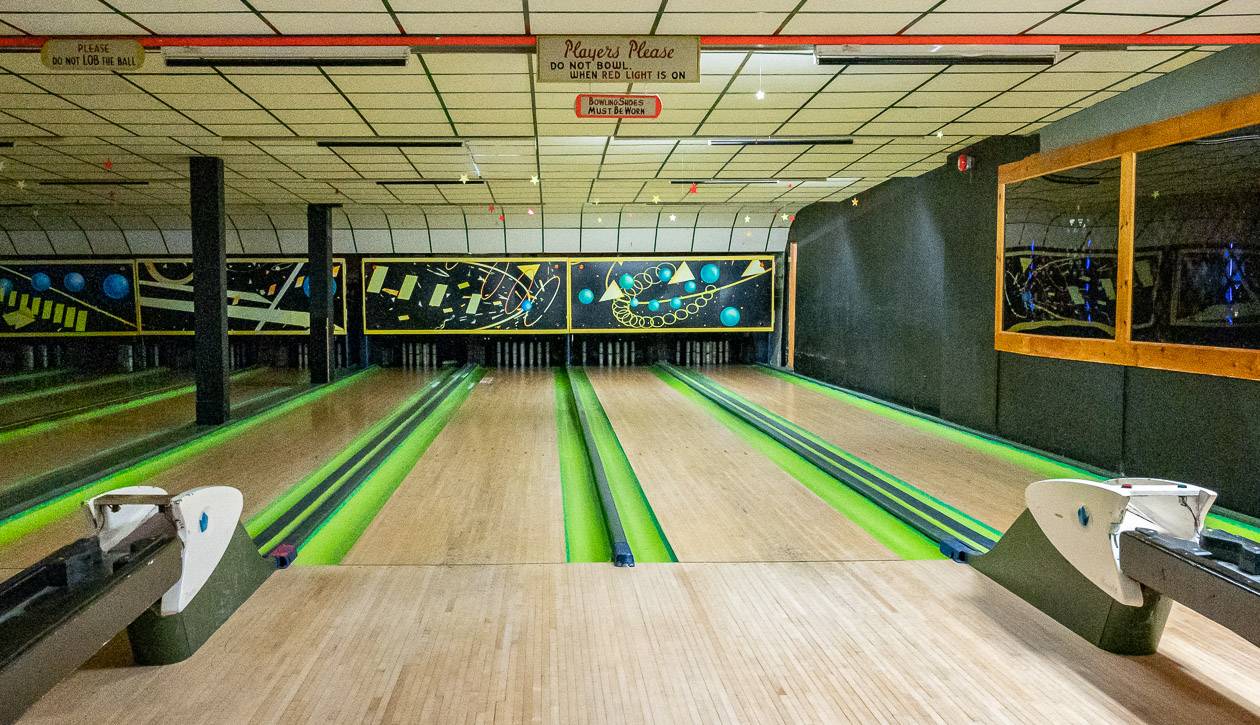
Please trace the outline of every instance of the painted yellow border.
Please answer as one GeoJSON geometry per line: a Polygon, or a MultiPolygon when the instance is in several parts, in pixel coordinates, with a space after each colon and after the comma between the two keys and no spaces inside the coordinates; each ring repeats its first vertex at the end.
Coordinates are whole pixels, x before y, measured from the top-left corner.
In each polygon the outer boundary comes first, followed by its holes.
{"type": "Polygon", "coordinates": [[[742,255],[664,255],[560,257],[460,256],[388,256],[366,257],[361,258],[360,278],[366,286],[366,266],[370,263],[442,262],[463,263],[475,262],[540,263],[561,263],[566,265],[566,327],[562,329],[522,330],[373,330],[368,327],[366,315],[366,289],[360,296],[361,306],[360,313],[365,336],[411,336],[456,335],[462,336],[623,334],[718,333],[774,332],[776,323],[776,286],[773,280],[777,270],[775,254],[762,253],[742,255]],[[612,263],[646,261],[676,261],[744,261],[760,260],[769,262],[770,288],[770,325],[765,327],[695,328],[593,328],[574,329],[572,322],[572,268],[577,263],[612,263]]]}
{"type": "MultiPolygon", "coordinates": [[[[143,327],[143,316],[140,303],[138,269],[140,264],[154,262],[160,263],[183,262],[192,262],[192,257],[148,257],[133,259],[136,289],[137,325],[139,332],[135,334],[151,337],[169,337],[190,336],[196,333],[190,330],[174,331],[145,331],[143,327]]],[[[344,257],[333,257],[334,264],[340,263],[342,269],[341,292],[343,328],[339,330],[334,329],[334,336],[345,336],[347,332],[343,324],[348,320],[348,283],[348,259],[344,257]]],[[[274,336],[310,336],[310,330],[259,331],[238,331],[228,330],[228,337],[274,336]]],[[[228,264],[236,262],[308,262],[306,257],[238,257],[226,258],[228,264]]]]}
{"type": "Polygon", "coordinates": [[[36,333],[0,332],[0,338],[54,339],[100,337],[133,338],[141,335],[139,307],[138,272],[135,259],[109,257],[111,258],[72,258],[68,259],[26,258],[8,258],[0,259],[0,265],[72,264],[110,264],[129,265],[132,269],[133,298],[134,306],[134,331],[106,332],[52,332],[36,333]]]}
{"type": "Polygon", "coordinates": [[[1134,246],[1135,191],[1138,153],[1201,138],[1260,123],[1260,92],[1062,149],[1036,154],[998,168],[995,289],[994,308],[994,348],[1002,352],[1256,380],[1260,380],[1260,350],[1133,341],[1131,312],[1134,246]],[[1114,158],[1121,160],[1116,293],[1116,334],[1114,339],[1060,338],[1003,330],[1005,197],[1006,185],[1114,158]]]}

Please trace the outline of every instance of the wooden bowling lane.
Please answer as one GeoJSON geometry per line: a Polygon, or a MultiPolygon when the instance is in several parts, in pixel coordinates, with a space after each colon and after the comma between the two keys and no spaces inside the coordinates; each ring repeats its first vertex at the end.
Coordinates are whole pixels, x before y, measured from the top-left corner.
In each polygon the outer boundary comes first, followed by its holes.
{"type": "Polygon", "coordinates": [[[395,723],[1209,723],[1255,723],[1260,715],[1260,650],[1191,612],[1176,607],[1158,655],[1124,658],[1098,650],[975,571],[948,561],[864,562],[640,565],[625,571],[605,565],[418,567],[298,567],[275,574],[190,660],[166,667],[81,669],[36,703],[21,723],[197,722],[202,723],[378,722],[395,723]]]}
{"type": "Polygon", "coordinates": [[[661,381],[650,370],[628,369],[611,370],[589,369],[589,377],[661,526],[680,561],[771,561],[893,559],[897,556],[833,508],[690,399],[661,381]]]}
{"type": "MultiPolygon", "coordinates": [[[[402,370],[384,370],[364,375],[344,388],[298,407],[281,416],[248,429],[207,450],[187,458],[145,482],[173,493],[204,485],[229,485],[241,490],[245,499],[244,519],[248,518],[346,447],[351,441],[421,388],[429,375],[402,370]]],[[[0,568],[23,568],[88,531],[78,511],[0,549],[0,568]]]]}
{"type": "Polygon", "coordinates": [[[565,561],[564,515],[557,442],[554,380],[551,370],[519,371],[497,369],[482,379],[385,505],[341,563],[361,565],[531,563],[565,561]]]}
{"type": "Polygon", "coordinates": [[[1042,477],[1019,464],[993,456],[930,432],[844,402],[818,391],[750,367],[706,368],[705,374],[746,399],[791,421],[844,450],[896,476],[1000,530],[1005,530],[1024,509],[1024,491],[1028,484],[1042,477]]]}
{"type": "Polygon", "coordinates": [[[154,370],[125,375],[105,374],[94,376],[82,376],[60,381],[40,389],[18,391],[10,395],[0,394],[0,427],[13,427],[28,421],[48,418],[162,390],[170,387],[190,384],[193,380],[189,374],[165,370],[154,370]]]}
{"type": "MultiPolygon", "coordinates": [[[[0,443],[0,459],[7,462],[0,470],[0,488],[74,464],[147,436],[151,437],[193,423],[195,414],[195,394],[190,392],[88,420],[59,424],[51,430],[32,435],[15,435],[0,443]]],[[[231,380],[230,394],[236,405],[262,395],[276,394],[302,381],[296,370],[268,370],[258,374],[231,380]]]]}

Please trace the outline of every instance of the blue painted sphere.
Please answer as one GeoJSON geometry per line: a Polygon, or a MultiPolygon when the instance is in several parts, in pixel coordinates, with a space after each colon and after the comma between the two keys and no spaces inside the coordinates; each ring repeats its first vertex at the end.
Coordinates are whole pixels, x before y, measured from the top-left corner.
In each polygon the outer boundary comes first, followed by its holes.
{"type": "Polygon", "coordinates": [[[682,308],[682,300],[678,297],[673,297],[670,301],[670,307],[675,310],[682,308]]]}
{"type": "Polygon", "coordinates": [[[663,266],[658,269],[657,276],[661,282],[668,283],[673,276],[674,272],[673,268],[667,266],[663,266]]]}
{"type": "Polygon", "coordinates": [[[733,327],[739,324],[741,317],[741,313],[737,308],[728,306],[721,311],[720,316],[720,320],[723,325],[729,327],[733,327]]]}
{"type": "Polygon", "coordinates": [[[684,288],[687,293],[695,293],[697,289],[697,286],[694,280],[689,280],[684,284],[684,288]]]}
{"type": "Polygon", "coordinates": [[[631,289],[634,285],[634,278],[628,273],[624,273],[619,277],[618,282],[622,289],[627,290],[631,289]]]}
{"type": "Polygon", "coordinates": [[[714,263],[709,263],[702,266],[700,273],[701,280],[708,284],[713,284],[718,281],[720,274],[719,268],[714,263]]]}
{"type": "Polygon", "coordinates": [[[534,304],[532,300],[526,299],[521,302],[520,308],[524,311],[528,312],[533,309],[534,304]]]}
{"type": "Polygon", "coordinates": [[[595,296],[592,290],[588,288],[582,288],[578,294],[578,299],[581,304],[589,304],[593,302],[595,298],[595,296]]]}
{"type": "Polygon", "coordinates": [[[660,308],[660,301],[653,299],[647,303],[648,310],[652,312],[657,312],[660,308]]]}
{"type": "Polygon", "coordinates": [[[124,298],[130,293],[130,284],[127,278],[120,274],[115,273],[107,276],[102,283],[102,289],[106,296],[117,301],[124,298]]]}
{"type": "Polygon", "coordinates": [[[86,281],[82,274],[77,272],[70,272],[65,275],[63,279],[63,285],[66,290],[73,293],[81,292],[85,287],[86,281]]]}
{"type": "Polygon", "coordinates": [[[51,279],[48,274],[41,272],[37,272],[31,276],[31,285],[36,292],[43,292],[51,287],[51,279]]]}
{"type": "Polygon", "coordinates": [[[640,301],[636,296],[630,300],[630,308],[636,308],[640,306],[640,301]]]}
{"type": "MultiPolygon", "coordinates": [[[[306,276],[303,282],[302,289],[306,296],[309,297],[311,293],[310,280],[310,276],[306,276]]],[[[337,291],[337,280],[334,278],[330,280],[330,294],[335,295],[337,291]]]]}

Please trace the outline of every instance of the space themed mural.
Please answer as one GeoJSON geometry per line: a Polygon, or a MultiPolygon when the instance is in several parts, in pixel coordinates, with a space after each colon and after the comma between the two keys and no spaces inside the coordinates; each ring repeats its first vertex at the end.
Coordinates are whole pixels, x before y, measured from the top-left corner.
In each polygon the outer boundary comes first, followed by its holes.
{"type": "Polygon", "coordinates": [[[48,261],[0,261],[0,336],[129,335],[137,332],[134,263],[129,260],[66,260],[48,261]]]}

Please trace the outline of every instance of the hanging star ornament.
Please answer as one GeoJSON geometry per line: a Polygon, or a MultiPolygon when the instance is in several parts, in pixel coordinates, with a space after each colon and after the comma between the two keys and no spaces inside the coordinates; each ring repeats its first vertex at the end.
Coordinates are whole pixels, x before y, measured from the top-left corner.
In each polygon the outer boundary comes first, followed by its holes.
{"type": "Polygon", "coordinates": [[[488,206],[488,211],[492,214],[495,210],[496,206],[493,203],[488,206]]]}
{"type": "Polygon", "coordinates": [[[688,193],[691,194],[698,194],[698,184],[695,182],[691,182],[688,193]]]}
{"type": "Polygon", "coordinates": [[[852,206],[858,206],[859,204],[859,200],[857,197],[853,197],[851,201],[852,206]]]}
{"type": "Polygon", "coordinates": [[[106,170],[112,170],[113,167],[113,163],[111,159],[106,159],[103,163],[103,168],[106,170]]]}
{"type": "Polygon", "coordinates": [[[459,175],[459,182],[462,184],[467,184],[469,180],[467,173],[459,175]]]}
{"type": "Polygon", "coordinates": [[[530,183],[534,185],[538,185],[540,182],[539,176],[537,175],[531,175],[530,179],[530,183]]]}
{"type": "Polygon", "coordinates": [[[1160,194],[1159,190],[1154,190],[1151,195],[1152,199],[1158,199],[1160,195],[1160,194]]]}
{"type": "Polygon", "coordinates": [[[26,180],[18,180],[16,183],[16,187],[21,190],[26,190],[26,180]]]}
{"type": "Polygon", "coordinates": [[[498,221],[500,222],[504,222],[505,220],[505,215],[501,212],[498,217],[498,221]]]}
{"type": "Polygon", "coordinates": [[[659,204],[660,202],[660,196],[658,195],[653,195],[652,198],[652,203],[655,204],[659,204]]]}

